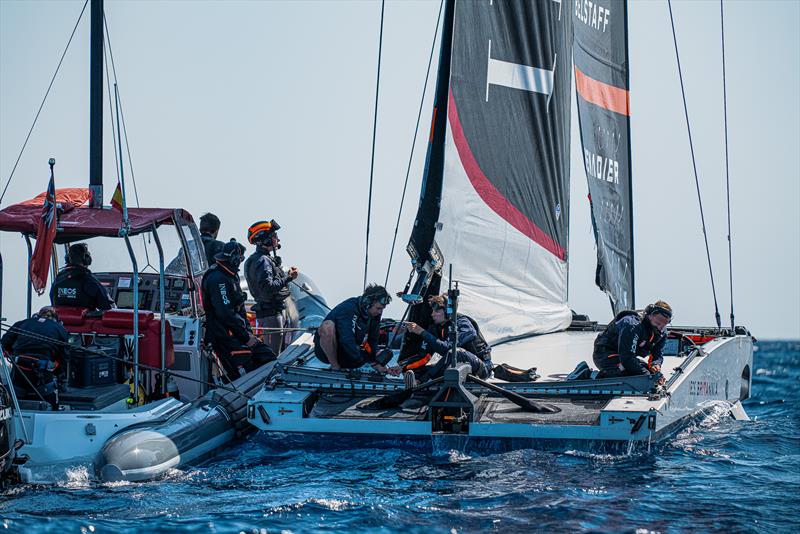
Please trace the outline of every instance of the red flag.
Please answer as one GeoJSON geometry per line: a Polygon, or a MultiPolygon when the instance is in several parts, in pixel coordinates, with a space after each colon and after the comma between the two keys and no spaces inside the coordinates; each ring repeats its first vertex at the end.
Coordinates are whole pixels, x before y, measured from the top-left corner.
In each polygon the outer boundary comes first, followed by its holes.
{"type": "Polygon", "coordinates": [[[29,267],[32,286],[40,296],[46,287],[52,252],[52,247],[56,233],[57,225],[56,198],[53,170],[51,165],[51,175],[47,190],[42,207],[42,213],[36,236],[36,243],[29,267]]]}
{"type": "Polygon", "coordinates": [[[113,195],[110,202],[113,207],[122,212],[124,211],[123,204],[124,206],[124,200],[123,196],[120,182],[118,182],[117,186],[113,195]]]}

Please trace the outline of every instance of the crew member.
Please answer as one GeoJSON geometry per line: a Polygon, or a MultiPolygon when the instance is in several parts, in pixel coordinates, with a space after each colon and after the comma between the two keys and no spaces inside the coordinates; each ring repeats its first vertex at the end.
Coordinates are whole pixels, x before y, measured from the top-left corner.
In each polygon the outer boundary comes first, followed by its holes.
{"type": "Polygon", "coordinates": [[[384,309],[391,301],[391,297],[383,286],[372,284],[366,288],[361,296],[350,298],[340,303],[330,311],[318,329],[314,339],[315,354],[319,360],[330,365],[333,370],[358,368],[369,362],[375,370],[381,373],[399,374],[400,368],[387,368],[388,358],[383,358],[377,352],[380,319],[384,309]]]}
{"type": "Polygon", "coordinates": [[[31,317],[15,323],[0,340],[3,350],[8,354],[13,355],[15,366],[13,381],[16,388],[27,397],[42,397],[56,409],[58,404],[58,379],[64,368],[64,361],[68,339],[68,333],[60,322],[55,308],[47,306],[31,317]]]}
{"type": "MultiPolygon", "coordinates": [[[[406,373],[406,386],[413,386],[417,376],[422,380],[429,380],[443,375],[448,362],[447,356],[453,349],[449,334],[452,318],[448,313],[448,295],[432,295],[428,300],[431,310],[432,323],[426,330],[414,322],[406,322],[405,326],[409,332],[423,337],[418,357],[405,365],[406,373]],[[437,363],[431,366],[426,366],[435,352],[442,357],[437,363]]],[[[476,322],[466,314],[456,314],[455,325],[457,331],[456,352],[456,363],[469,363],[471,370],[471,374],[482,379],[489,378],[492,369],[491,349],[483,337],[476,322]]]]}
{"type": "MultiPolygon", "coordinates": [[[[600,371],[597,378],[650,374],[659,374],[663,360],[662,352],[667,336],[666,329],[672,318],[672,308],[665,302],[660,300],[647,306],[642,314],[629,310],[621,312],[612,320],[603,332],[597,336],[594,344],[593,361],[600,371]]],[[[663,384],[664,379],[658,376],[663,384]]]]}
{"type": "Polygon", "coordinates": [[[202,279],[201,288],[206,318],[206,330],[205,341],[211,344],[221,362],[228,379],[232,381],[245,372],[252,370],[267,362],[275,359],[275,355],[252,334],[250,326],[246,318],[244,303],[247,297],[240,287],[239,267],[243,257],[244,248],[233,239],[224,245],[222,251],[215,255],[215,263],[207,270],[202,279]]]}
{"type": "Polygon", "coordinates": [[[71,306],[87,308],[94,310],[107,310],[115,307],[115,303],[110,297],[106,289],[88,268],[92,262],[92,257],[86,243],[75,243],[69,247],[67,257],[67,265],[59,271],[51,287],[50,299],[53,306],[71,306]]]}
{"type": "Polygon", "coordinates": [[[211,213],[206,213],[200,217],[200,224],[199,229],[204,249],[209,267],[215,263],[214,256],[223,250],[224,242],[217,240],[219,230],[221,223],[219,218],[215,215],[211,213]]]}
{"type": "Polygon", "coordinates": [[[256,315],[256,327],[265,329],[262,337],[275,354],[279,354],[283,348],[286,300],[290,295],[289,283],[298,277],[298,268],[293,266],[286,273],[282,268],[281,258],[275,253],[281,246],[277,231],[281,228],[275,220],[256,222],[248,228],[248,241],[256,246],[256,251],[246,259],[244,267],[248,288],[256,303],[252,308],[256,315]]]}

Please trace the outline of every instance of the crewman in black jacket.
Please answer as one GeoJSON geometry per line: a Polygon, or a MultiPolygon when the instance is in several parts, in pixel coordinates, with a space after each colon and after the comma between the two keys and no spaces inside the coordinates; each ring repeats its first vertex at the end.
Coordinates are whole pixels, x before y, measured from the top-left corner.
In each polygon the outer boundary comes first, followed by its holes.
{"type": "MultiPolygon", "coordinates": [[[[436,378],[443,375],[448,361],[447,355],[452,351],[452,342],[448,333],[452,319],[448,314],[448,295],[432,295],[428,300],[431,310],[432,323],[426,330],[414,322],[407,322],[403,325],[412,333],[422,337],[420,354],[405,365],[406,373],[410,370],[419,375],[421,381],[436,378]],[[438,363],[430,366],[426,365],[435,352],[442,356],[438,363]]],[[[456,362],[467,363],[471,366],[471,374],[482,379],[488,378],[492,373],[491,349],[481,333],[475,321],[468,316],[458,313],[456,319],[456,362]]],[[[406,374],[407,386],[411,375],[406,374]]]]}
{"type": "Polygon", "coordinates": [[[277,256],[276,251],[281,246],[277,231],[281,228],[274,219],[270,221],[258,221],[248,228],[248,241],[256,246],[256,250],[245,262],[244,269],[249,291],[256,302],[252,309],[256,315],[256,324],[258,328],[268,329],[262,337],[275,354],[279,354],[283,348],[286,300],[290,295],[289,283],[298,277],[298,267],[291,267],[287,273],[282,269],[280,256],[277,256]]]}
{"type": "Polygon", "coordinates": [[[672,318],[672,308],[665,302],[660,300],[646,307],[643,314],[628,310],[620,312],[597,337],[594,344],[593,361],[600,371],[597,378],[602,378],[660,373],[663,357],[662,353],[667,336],[666,328],[672,318]],[[646,357],[646,362],[640,359],[646,357]]]}
{"type": "Polygon", "coordinates": [[[386,362],[380,363],[377,358],[380,319],[384,309],[391,301],[391,297],[383,286],[369,285],[361,296],[349,298],[332,309],[321,324],[314,337],[315,353],[320,361],[331,364],[331,370],[359,368],[369,362],[379,372],[384,373],[388,371],[394,374],[399,374],[399,368],[386,369],[386,362]]]}
{"type": "Polygon", "coordinates": [[[60,322],[55,309],[49,306],[42,309],[31,317],[17,322],[4,334],[0,342],[4,351],[14,358],[15,366],[13,381],[15,386],[23,395],[35,398],[42,397],[57,410],[58,398],[58,377],[65,368],[64,359],[67,349],[68,333],[60,322]]]}
{"type": "Polygon", "coordinates": [[[206,329],[205,340],[212,345],[215,352],[220,359],[229,380],[234,380],[246,371],[250,371],[275,358],[274,354],[252,334],[250,325],[247,320],[245,308],[246,294],[241,290],[238,272],[245,248],[233,239],[224,245],[222,251],[215,256],[215,264],[208,269],[202,279],[201,288],[206,318],[206,329]]]}
{"type": "Polygon", "coordinates": [[[50,299],[53,306],[71,306],[87,308],[94,310],[107,310],[116,306],[110,297],[106,289],[88,268],[92,262],[92,257],[86,243],[75,243],[69,247],[66,266],[60,270],[51,287],[50,299]]]}
{"type": "Polygon", "coordinates": [[[215,263],[214,256],[223,250],[224,242],[217,240],[219,230],[221,223],[219,218],[215,215],[211,213],[206,213],[200,217],[200,224],[199,229],[208,264],[210,266],[215,263]]]}

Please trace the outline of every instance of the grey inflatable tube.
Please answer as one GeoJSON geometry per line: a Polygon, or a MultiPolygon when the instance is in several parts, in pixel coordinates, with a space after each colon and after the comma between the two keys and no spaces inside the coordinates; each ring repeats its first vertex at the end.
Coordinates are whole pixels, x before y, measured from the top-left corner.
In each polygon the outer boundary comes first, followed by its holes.
{"type": "Polygon", "coordinates": [[[247,398],[260,388],[275,366],[273,361],[233,381],[234,391],[214,389],[163,423],[127,429],[111,437],[104,445],[95,464],[100,478],[103,482],[126,481],[145,481],[165,475],[172,469],[193,462],[200,461],[233,439],[238,431],[245,431],[247,398]]]}

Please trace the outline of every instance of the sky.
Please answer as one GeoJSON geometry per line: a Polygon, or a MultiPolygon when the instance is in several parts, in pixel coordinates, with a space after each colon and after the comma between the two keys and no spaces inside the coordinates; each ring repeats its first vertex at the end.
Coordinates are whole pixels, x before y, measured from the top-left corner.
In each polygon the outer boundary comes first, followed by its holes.
{"type": "MultiPolygon", "coordinates": [[[[211,210],[222,219],[221,237],[246,241],[246,228],[256,220],[275,219],[280,222],[283,260],[313,277],[330,303],[361,293],[381,8],[378,1],[107,1],[105,9],[141,206],[183,207],[196,216],[211,210]]],[[[725,22],[735,323],[747,326],[757,338],[800,339],[800,1],[771,1],[725,0],[725,22]]],[[[673,305],[676,325],[713,325],[714,308],[666,1],[633,1],[629,8],[630,64],[637,305],[663,298],[673,305]]],[[[385,5],[369,257],[369,281],[384,282],[440,1],[390,0],[385,5]]],[[[678,1],[673,6],[719,307],[725,325],[730,314],[719,1],[678,1]]],[[[84,1],[0,0],[0,180],[7,181],[84,1]]],[[[49,157],[55,157],[57,187],[81,187],[88,183],[88,10],[78,28],[1,206],[32,197],[46,188],[49,157]]],[[[573,108],[569,300],[571,308],[604,323],[612,316],[606,296],[594,286],[595,253],[588,208],[586,179],[579,150],[577,118],[573,108]]],[[[430,88],[425,101],[389,283],[391,291],[401,290],[411,269],[405,250],[418,200],[431,107],[430,88]]],[[[3,315],[13,320],[24,315],[24,245],[17,235],[0,235],[4,266],[3,315]]],[[[116,185],[108,104],[106,100],[105,202],[116,185]]],[[[394,302],[386,314],[400,316],[403,308],[394,302]]]]}

